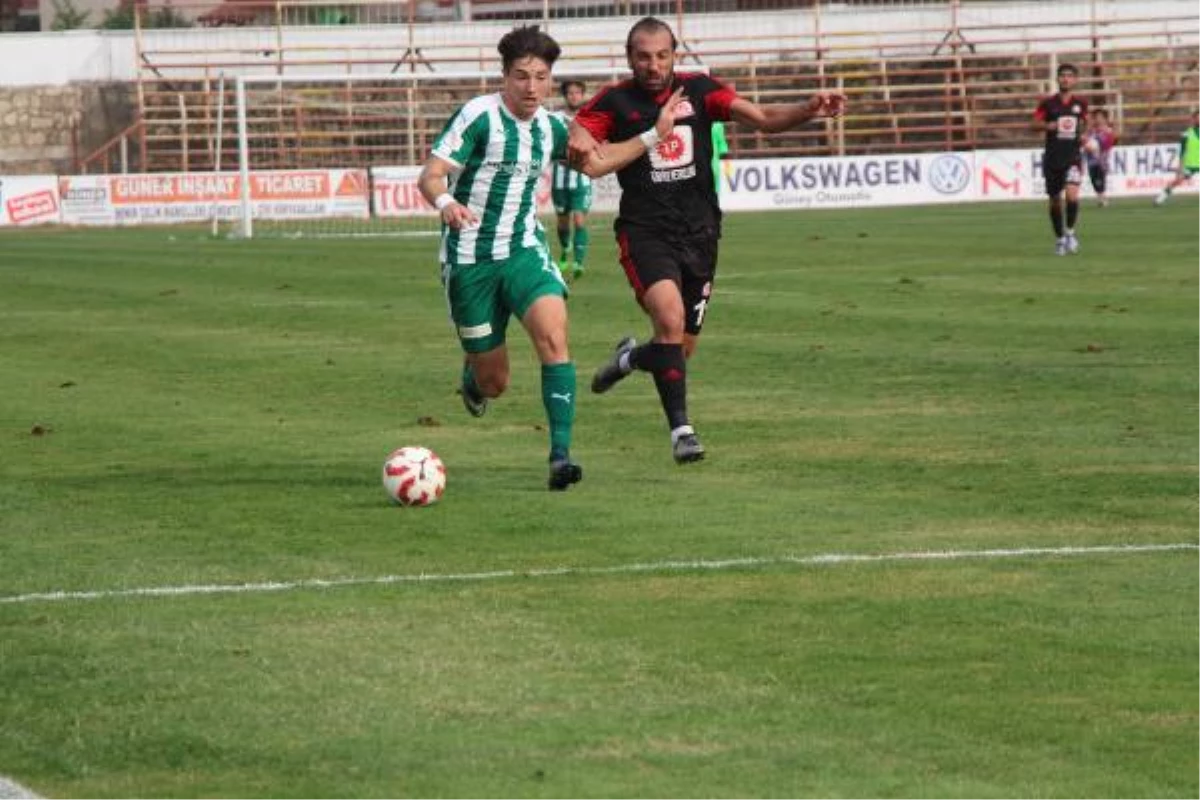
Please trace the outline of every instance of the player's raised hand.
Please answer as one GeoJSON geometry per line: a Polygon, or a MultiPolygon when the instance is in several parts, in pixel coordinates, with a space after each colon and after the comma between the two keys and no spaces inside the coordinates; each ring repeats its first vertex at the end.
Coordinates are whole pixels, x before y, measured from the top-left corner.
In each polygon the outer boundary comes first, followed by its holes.
{"type": "Polygon", "coordinates": [[[845,110],[847,99],[844,94],[837,92],[828,92],[822,91],[815,94],[808,100],[808,109],[814,118],[836,118],[841,116],[845,110]]]}
{"type": "Polygon", "coordinates": [[[675,116],[679,105],[687,99],[684,93],[684,86],[679,86],[660,109],[655,128],[660,138],[664,139],[670,135],[674,128],[675,116]]]}

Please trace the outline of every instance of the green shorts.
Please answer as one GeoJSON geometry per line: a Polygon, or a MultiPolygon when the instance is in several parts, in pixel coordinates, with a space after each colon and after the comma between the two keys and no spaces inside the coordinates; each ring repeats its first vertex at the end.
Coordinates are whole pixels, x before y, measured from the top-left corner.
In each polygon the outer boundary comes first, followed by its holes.
{"type": "Polygon", "coordinates": [[[551,188],[551,200],[557,214],[561,215],[576,211],[586,213],[590,211],[593,196],[591,185],[570,189],[551,188]]]}
{"type": "Polygon", "coordinates": [[[451,318],[464,351],[470,353],[485,353],[505,343],[506,330],[510,316],[523,317],[535,300],[546,295],[555,295],[566,298],[568,291],[558,270],[551,261],[545,248],[515,250],[508,260],[459,265],[443,265],[443,285],[445,289],[451,318]]]}

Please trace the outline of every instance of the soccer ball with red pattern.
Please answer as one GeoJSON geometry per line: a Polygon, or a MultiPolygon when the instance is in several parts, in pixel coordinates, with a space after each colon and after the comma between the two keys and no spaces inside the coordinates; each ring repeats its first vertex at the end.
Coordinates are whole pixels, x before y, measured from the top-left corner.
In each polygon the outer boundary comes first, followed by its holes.
{"type": "Polygon", "coordinates": [[[389,498],[395,503],[404,506],[426,506],[435,503],[443,494],[446,482],[446,472],[442,461],[431,449],[418,446],[406,446],[393,451],[384,462],[382,473],[382,481],[389,498]]]}

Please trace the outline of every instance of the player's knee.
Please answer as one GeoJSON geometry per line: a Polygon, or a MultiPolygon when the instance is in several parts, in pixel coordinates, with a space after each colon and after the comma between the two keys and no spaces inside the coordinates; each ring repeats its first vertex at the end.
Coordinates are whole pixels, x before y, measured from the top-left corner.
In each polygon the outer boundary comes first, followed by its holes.
{"type": "Polygon", "coordinates": [[[560,363],[569,360],[567,333],[565,327],[556,327],[536,332],[533,336],[533,343],[541,363],[560,363]]]}
{"type": "Polygon", "coordinates": [[[653,315],[653,325],[656,340],[676,344],[683,343],[685,329],[683,313],[681,309],[677,312],[663,310],[653,315]]]}

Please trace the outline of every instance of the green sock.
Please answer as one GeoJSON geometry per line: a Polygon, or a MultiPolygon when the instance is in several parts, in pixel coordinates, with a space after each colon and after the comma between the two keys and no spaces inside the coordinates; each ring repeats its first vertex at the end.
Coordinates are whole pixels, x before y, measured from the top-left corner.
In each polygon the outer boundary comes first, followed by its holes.
{"type": "Polygon", "coordinates": [[[570,226],[560,226],[556,229],[562,252],[562,261],[567,260],[571,237],[570,226]]]}
{"type": "Polygon", "coordinates": [[[589,230],[585,227],[577,227],[574,232],[573,248],[574,250],[574,262],[577,267],[582,267],[585,260],[590,239],[589,230]]]}
{"type": "Polygon", "coordinates": [[[575,416],[576,370],[573,361],[549,365],[543,364],[541,368],[543,401],[550,429],[550,459],[566,458],[570,448],[573,422],[575,416]]]}

